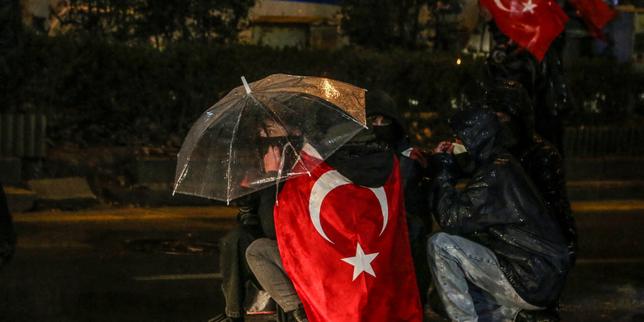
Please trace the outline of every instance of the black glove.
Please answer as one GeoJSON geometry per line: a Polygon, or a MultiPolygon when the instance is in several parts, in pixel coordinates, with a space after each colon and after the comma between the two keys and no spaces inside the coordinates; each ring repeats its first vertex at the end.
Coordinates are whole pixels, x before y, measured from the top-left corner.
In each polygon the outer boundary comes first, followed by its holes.
{"type": "Polygon", "coordinates": [[[457,163],[453,155],[449,153],[438,153],[430,156],[429,160],[428,173],[429,176],[432,181],[447,182],[455,184],[456,180],[461,174],[460,168],[457,163]]]}

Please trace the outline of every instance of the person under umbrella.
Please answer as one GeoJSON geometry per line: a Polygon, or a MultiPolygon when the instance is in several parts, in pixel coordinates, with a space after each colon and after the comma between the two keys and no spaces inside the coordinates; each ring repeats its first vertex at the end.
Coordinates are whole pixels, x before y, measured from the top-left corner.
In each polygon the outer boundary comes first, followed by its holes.
{"type": "MultiPolygon", "coordinates": [[[[390,115],[393,111],[386,111],[395,107],[390,97],[381,91],[369,91],[367,95],[367,119],[370,125],[368,129],[364,129],[327,159],[325,166],[332,170],[323,173],[327,175],[335,172],[344,183],[372,189],[385,186],[394,178],[400,178],[392,173],[399,171],[395,167],[402,163],[395,156],[394,143],[403,137],[383,135],[387,130],[398,131],[398,126],[387,128],[391,123],[390,115]]],[[[269,210],[259,217],[266,236],[253,241],[245,252],[250,269],[261,285],[287,314],[297,321],[308,321],[307,313],[311,310],[316,317],[316,321],[333,319],[335,312],[319,311],[328,307],[321,303],[309,303],[314,295],[304,293],[309,300],[306,313],[300,295],[302,290],[297,290],[284,264],[282,250],[292,247],[290,243],[280,239],[280,234],[275,234],[275,216],[289,216],[281,211],[281,205],[273,208],[275,198],[267,198],[261,202],[270,205],[265,208],[281,212],[278,215],[269,210]]],[[[418,296],[406,231],[408,227],[404,225],[405,234],[394,237],[406,247],[395,248],[397,252],[409,257],[409,265],[402,262],[396,264],[386,263],[392,267],[401,266],[393,271],[404,276],[387,276],[396,279],[404,291],[399,296],[411,295],[418,296]],[[409,271],[405,271],[402,267],[408,267],[409,271]]],[[[420,321],[422,315],[420,301],[416,302],[411,298],[405,299],[409,307],[393,308],[378,321],[402,320],[409,321],[420,321]]],[[[264,158],[265,171],[277,171],[280,158],[280,148],[270,148],[264,158]]],[[[324,196],[311,191],[309,205],[317,204],[321,206],[324,196]]],[[[354,320],[364,320],[359,317],[365,313],[360,307],[355,306],[354,320]]],[[[368,205],[360,204],[362,199],[356,199],[350,207],[357,209],[368,205]]],[[[390,295],[380,294],[381,298],[395,296],[396,289],[390,289],[390,295]]],[[[279,201],[283,199],[285,203],[298,203],[282,196],[280,191],[279,201]]],[[[308,217],[303,208],[296,217],[308,217]]],[[[305,227],[292,227],[287,231],[297,231],[305,227]]],[[[349,307],[359,304],[364,306],[369,303],[356,303],[350,302],[349,307]]],[[[294,188],[291,184],[289,197],[299,193],[292,193],[294,188]]],[[[354,280],[360,276],[359,271],[354,271],[354,280]]],[[[339,320],[348,321],[353,319],[345,316],[339,320]]],[[[264,195],[273,197],[274,190],[264,195]]],[[[304,279],[306,284],[318,283],[304,279]]],[[[320,297],[328,299],[330,295],[325,294],[320,297]]],[[[316,185],[323,179],[315,179],[316,185]]],[[[349,230],[355,227],[342,227],[349,230]]],[[[397,216],[391,219],[398,221],[397,216]]],[[[306,181],[302,181],[303,185],[307,185],[306,181]]],[[[327,200],[327,204],[335,202],[327,200]]],[[[330,134],[336,129],[331,128],[330,134]]],[[[325,293],[314,286],[319,292],[325,293]]],[[[334,282],[327,280],[330,285],[334,282]]],[[[339,307],[334,311],[341,311],[339,307]]],[[[334,275],[341,274],[335,271],[334,275]]],[[[293,180],[284,185],[289,185],[293,180]]]]}
{"type": "Polygon", "coordinates": [[[285,180],[309,173],[317,164],[308,164],[306,169],[299,161],[300,149],[306,146],[320,163],[365,126],[364,103],[365,90],[345,83],[325,78],[275,74],[249,84],[242,78],[244,85],[234,89],[208,110],[197,120],[186,137],[178,156],[177,171],[174,192],[221,200],[240,206],[239,219],[241,226],[222,238],[220,263],[223,279],[222,288],[226,302],[226,314],[213,320],[231,321],[243,318],[244,284],[254,279],[248,268],[244,256],[245,249],[255,238],[275,235],[271,230],[272,210],[278,189],[285,180]],[[328,128],[339,126],[343,129],[329,135],[328,128]],[[270,157],[279,158],[271,165],[270,157]]]}

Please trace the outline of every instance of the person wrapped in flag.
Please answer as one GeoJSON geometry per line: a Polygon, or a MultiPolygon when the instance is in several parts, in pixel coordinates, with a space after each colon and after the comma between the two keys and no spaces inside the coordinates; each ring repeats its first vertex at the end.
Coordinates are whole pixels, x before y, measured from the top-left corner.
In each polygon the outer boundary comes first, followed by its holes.
{"type": "MultiPolygon", "coordinates": [[[[399,166],[400,162],[391,148],[374,130],[377,118],[369,118],[369,128],[363,130],[321,164],[312,147],[305,144],[302,149],[300,162],[302,168],[311,170],[309,174],[290,179],[274,190],[278,197],[264,200],[269,210],[259,214],[267,237],[258,239],[247,248],[246,257],[251,270],[261,285],[294,321],[422,321],[423,316],[411,252],[403,199],[403,189],[399,166]],[[310,168],[307,164],[318,164],[310,168]]],[[[265,171],[279,171],[280,148],[273,146],[268,148],[263,158],[265,171]]],[[[341,126],[328,132],[344,131],[341,126]]]]}

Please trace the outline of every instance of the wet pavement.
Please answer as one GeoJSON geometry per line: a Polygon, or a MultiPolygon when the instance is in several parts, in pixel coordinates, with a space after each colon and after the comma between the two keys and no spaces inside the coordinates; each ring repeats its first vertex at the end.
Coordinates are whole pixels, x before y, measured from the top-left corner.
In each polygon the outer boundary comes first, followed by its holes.
{"type": "MultiPolygon", "coordinates": [[[[52,212],[14,215],[20,240],[16,256],[11,264],[0,271],[0,321],[205,321],[223,310],[223,299],[219,291],[220,279],[215,242],[234,225],[234,210],[212,207],[208,208],[171,208],[151,209],[131,208],[81,212],[52,212]]],[[[566,286],[562,300],[563,321],[644,321],[644,201],[620,202],[588,202],[575,204],[580,236],[580,259],[566,286]]]]}

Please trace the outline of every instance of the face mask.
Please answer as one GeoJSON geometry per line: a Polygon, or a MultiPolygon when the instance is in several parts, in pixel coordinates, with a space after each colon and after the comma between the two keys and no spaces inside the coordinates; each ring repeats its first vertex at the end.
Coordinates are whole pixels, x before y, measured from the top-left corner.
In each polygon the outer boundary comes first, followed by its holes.
{"type": "Polygon", "coordinates": [[[374,132],[377,139],[388,144],[392,145],[396,143],[397,135],[395,127],[392,125],[388,125],[384,126],[372,126],[374,132]]]}
{"type": "Polygon", "coordinates": [[[348,142],[344,145],[351,146],[360,146],[374,141],[377,139],[375,134],[372,128],[367,128],[361,130],[348,142]]]}
{"type": "Polygon", "coordinates": [[[469,152],[466,149],[464,145],[455,143],[451,146],[453,146],[453,155],[458,165],[461,169],[463,173],[468,174],[473,174],[475,167],[475,163],[469,152]]]}

